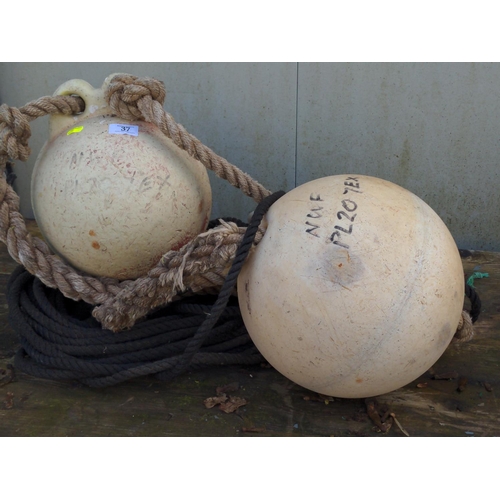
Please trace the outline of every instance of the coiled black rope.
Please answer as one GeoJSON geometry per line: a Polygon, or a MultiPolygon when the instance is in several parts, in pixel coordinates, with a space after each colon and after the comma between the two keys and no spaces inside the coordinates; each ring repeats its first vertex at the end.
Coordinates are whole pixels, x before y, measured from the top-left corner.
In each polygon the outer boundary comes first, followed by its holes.
{"type": "Polygon", "coordinates": [[[163,380],[171,379],[187,371],[218,365],[241,364],[256,364],[264,360],[249,337],[242,320],[236,298],[231,296],[239,273],[249,252],[262,219],[272,204],[285,193],[280,190],[265,199],[257,206],[236,253],[232,265],[216,300],[208,296],[191,297],[174,303],[156,312],[127,331],[116,333],[104,329],[91,315],[93,307],[83,302],[75,302],[65,298],[58,290],[50,289],[21,266],[10,276],[7,292],[10,324],[19,336],[21,347],[16,354],[14,362],[16,368],[35,377],[56,380],[73,380],[92,387],[111,386],[133,378],[150,375],[163,380]]]}
{"type": "Polygon", "coordinates": [[[471,315],[472,324],[476,322],[480,314],[481,310],[481,301],[475,289],[471,286],[466,283],[465,286],[465,295],[468,297],[471,304],[470,317],[471,315]]]}

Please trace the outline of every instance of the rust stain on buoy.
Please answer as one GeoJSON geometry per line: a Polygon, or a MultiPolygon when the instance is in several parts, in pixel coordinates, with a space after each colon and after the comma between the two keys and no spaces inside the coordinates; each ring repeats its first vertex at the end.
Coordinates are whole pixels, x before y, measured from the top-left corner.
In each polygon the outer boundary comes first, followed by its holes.
{"type": "Polygon", "coordinates": [[[96,241],[91,241],[93,242],[91,244],[93,248],[97,250],[100,249],[100,244],[96,241]]]}
{"type": "Polygon", "coordinates": [[[195,237],[192,235],[188,234],[185,236],[172,247],[173,252],[174,251],[178,251],[193,239],[195,237]]]}

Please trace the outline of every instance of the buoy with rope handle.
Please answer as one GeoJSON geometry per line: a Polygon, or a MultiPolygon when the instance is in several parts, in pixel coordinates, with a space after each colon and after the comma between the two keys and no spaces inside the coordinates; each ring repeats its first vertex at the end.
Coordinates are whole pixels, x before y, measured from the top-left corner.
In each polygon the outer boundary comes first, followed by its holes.
{"type": "Polygon", "coordinates": [[[34,214],[40,230],[52,250],[78,269],[94,276],[107,277],[123,280],[137,278],[152,268],[168,250],[177,250],[206,229],[210,217],[212,197],[207,170],[200,162],[178,147],[153,124],[145,121],[117,118],[106,101],[105,94],[114,75],[110,75],[97,90],[84,80],[71,80],[62,84],[53,95],[78,95],[85,101],[85,110],[77,115],[51,114],[49,138],[38,156],[32,176],[31,195],[34,214]]]}
{"type": "Polygon", "coordinates": [[[344,398],[371,397],[395,390],[418,378],[436,362],[451,342],[460,321],[464,300],[464,275],[460,255],[452,236],[440,217],[421,199],[406,189],[385,180],[363,175],[336,175],[311,181],[292,190],[273,204],[266,216],[267,225],[264,236],[243,267],[238,279],[238,297],[245,325],[258,349],[272,366],[297,384],[321,394],[344,398]]]}

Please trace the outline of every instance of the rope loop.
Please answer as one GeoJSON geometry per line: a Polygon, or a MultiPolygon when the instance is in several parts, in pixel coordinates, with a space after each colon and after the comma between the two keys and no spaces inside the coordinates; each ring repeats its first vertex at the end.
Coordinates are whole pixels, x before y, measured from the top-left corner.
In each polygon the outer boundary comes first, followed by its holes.
{"type": "Polygon", "coordinates": [[[18,108],[12,107],[2,104],[0,107],[0,139],[5,145],[5,149],[8,156],[13,160],[18,160],[25,161],[29,158],[31,151],[28,145],[28,141],[31,136],[31,131],[28,120],[18,108]]]}
{"type": "Polygon", "coordinates": [[[151,116],[151,113],[144,113],[144,108],[150,108],[156,101],[162,108],[165,100],[166,94],[163,82],[147,77],[141,78],[130,75],[122,74],[114,76],[106,90],[105,97],[114,113],[124,118],[134,120],[144,120],[148,121],[148,115],[151,116]]]}
{"type": "Polygon", "coordinates": [[[461,317],[456,332],[452,340],[452,343],[460,343],[469,342],[473,337],[475,333],[473,326],[473,321],[469,312],[462,310],[461,317]]]}
{"type": "Polygon", "coordinates": [[[25,161],[30,157],[31,150],[27,143],[31,136],[31,131],[29,122],[39,117],[49,114],[54,114],[58,113],[68,115],[72,115],[81,112],[85,109],[85,104],[82,98],[77,96],[46,96],[31,102],[20,108],[10,107],[5,104],[0,105],[0,172],[4,171],[8,160],[17,160],[25,161]]]}

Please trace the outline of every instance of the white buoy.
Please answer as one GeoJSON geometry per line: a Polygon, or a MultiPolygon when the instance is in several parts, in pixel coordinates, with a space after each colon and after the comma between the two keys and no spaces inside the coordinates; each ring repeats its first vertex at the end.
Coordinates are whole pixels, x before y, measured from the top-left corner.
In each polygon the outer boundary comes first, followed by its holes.
{"type": "Polygon", "coordinates": [[[396,390],[418,378],[436,362],[450,343],[460,320],[464,297],[464,273],[458,250],[450,232],[436,213],[416,195],[390,182],[362,175],[338,175],[315,180],[293,189],[275,203],[266,216],[267,228],[264,236],[245,264],[238,279],[238,297],[245,325],[258,349],[272,366],[295,383],[321,394],[344,398],[370,397],[396,390]]]}
{"type": "Polygon", "coordinates": [[[177,250],[206,229],[210,217],[212,198],[209,180],[205,167],[178,147],[153,124],[142,121],[130,121],[115,117],[103,97],[112,75],[104,83],[101,89],[95,89],[84,80],[72,80],[60,86],[53,95],[79,95],[85,102],[85,111],[77,116],[52,115],[50,119],[50,137],[38,156],[32,178],[32,205],[39,228],[51,249],[76,268],[93,275],[124,279],[136,278],[144,274],[157,263],[163,254],[170,250],[177,250]]]}

